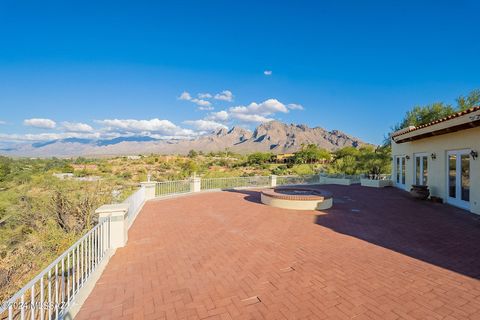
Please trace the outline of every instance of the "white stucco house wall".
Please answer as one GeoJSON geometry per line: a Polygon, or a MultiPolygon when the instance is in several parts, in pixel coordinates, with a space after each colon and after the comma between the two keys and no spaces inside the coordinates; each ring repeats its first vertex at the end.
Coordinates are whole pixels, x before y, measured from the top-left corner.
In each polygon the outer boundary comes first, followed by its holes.
{"type": "Polygon", "coordinates": [[[465,111],[454,114],[450,116],[418,127],[408,127],[395,132],[391,135],[392,145],[392,178],[394,186],[409,191],[412,185],[428,185],[431,195],[442,198],[444,202],[480,215],[480,106],[465,111]]]}

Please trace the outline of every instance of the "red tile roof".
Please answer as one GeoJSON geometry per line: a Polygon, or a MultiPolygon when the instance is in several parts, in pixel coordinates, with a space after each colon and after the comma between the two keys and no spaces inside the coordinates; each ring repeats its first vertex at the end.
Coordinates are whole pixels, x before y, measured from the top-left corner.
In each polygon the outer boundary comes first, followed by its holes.
{"type": "Polygon", "coordinates": [[[443,118],[422,125],[416,126],[411,129],[404,131],[400,131],[400,130],[395,133],[392,134],[391,138],[407,133],[423,128],[427,127],[443,122],[462,116],[476,111],[480,110],[480,106],[478,106],[459,112],[455,113],[443,118]]]}

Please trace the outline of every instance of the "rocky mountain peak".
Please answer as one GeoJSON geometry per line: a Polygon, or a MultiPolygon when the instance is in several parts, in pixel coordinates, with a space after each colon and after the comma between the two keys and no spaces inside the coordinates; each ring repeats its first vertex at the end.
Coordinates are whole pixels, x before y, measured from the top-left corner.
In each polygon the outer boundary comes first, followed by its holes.
{"type": "Polygon", "coordinates": [[[226,128],[222,128],[217,131],[215,133],[216,136],[224,136],[228,134],[229,132],[226,128]]]}
{"type": "Polygon", "coordinates": [[[230,135],[234,137],[240,142],[246,141],[252,137],[252,133],[248,130],[240,127],[235,127],[237,126],[233,127],[228,131],[228,135],[230,135]]]}
{"type": "Polygon", "coordinates": [[[234,126],[228,132],[228,134],[244,135],[250,133],[252,133],[248,130],[240,127],[234,126]]]}
{"type": "Polygon", "coordinates": [[[288,126],[284,123],[277,121],[269,121],[271,122],[266,122],[261,124],[256,128],[254,132],[253,137],[258,139],[259,138],[266,135],[275,135],[279,133],[286,133],[287,129],[288,126]]]}
{"type": "Polygon", "coordinates": [[[66,156],[119,155],[154,153],[169,154],[185,154],[192,150],[208,152],[228,149],[240,153],[247,153],[259,151],[263,152],[288,153],[298,151],[303,144],[315,144],[321,148],[329,150],[334,150],[348,146],[359,147],[366,144],[362,141],[338,130],[328,131],[320,127],[311,128],[303,124],[287,124],[277,121],[271,121],[257,126],[254,132],[238,127],[234,127],[229,130],[222,128],[215,131],[208,135],[200,137],[194,140],[157,140],[150,137],[117,138],[106,141],[101,140],[83,141],[77,139],[51,141],[47,143],[37,144],[24,144],[8,150],[3,150],[3,154],[14,155],[39,156],[66,156]]]}

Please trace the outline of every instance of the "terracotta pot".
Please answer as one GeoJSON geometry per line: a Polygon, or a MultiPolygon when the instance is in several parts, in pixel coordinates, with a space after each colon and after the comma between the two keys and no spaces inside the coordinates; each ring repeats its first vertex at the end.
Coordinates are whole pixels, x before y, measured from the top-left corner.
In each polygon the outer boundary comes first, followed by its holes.
{"type": "Polygon", "coordinates": [[[428,198],[430,194],[428,187],[429,186],[417,185],[412,185],[412,189],[411,187],[410,193],[413,197],[417,199],[424,200],[428,199],[428,198]]]}

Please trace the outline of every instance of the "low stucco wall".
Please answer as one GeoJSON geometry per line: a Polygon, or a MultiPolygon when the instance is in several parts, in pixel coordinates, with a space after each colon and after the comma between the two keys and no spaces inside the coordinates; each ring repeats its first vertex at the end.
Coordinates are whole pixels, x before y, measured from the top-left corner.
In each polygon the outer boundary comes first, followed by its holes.
{"type": "Polygon", "coordinates": [[[325,184],[330,184],[345,185],[349,185],[354,184],[354,183],[353,179],[343,178],[336,178],[324,177],[320,177],[320,183],[325,184]]]}
{"type": "Polygon", "coordinates": [[[381,188],[393,185],[391,180],[380,180],[366,179],[362,179],[360,180],[361,186],[380,188],[381,188]]]}
{"type": "MultiPolygon", "coordinates": [[[[428,160],[428,184],[431,194],[446,200],[448,195],[447,184],[447,151],[469,149],[480,152],[480,127],[476,127],[456,132],[398,144],[392,141],[392,156],[394,160],[396,156],[404,156],[408,155],[410,159],[406,160],[405,190],[409,190],[414,183],[415,161],[415,154],[426,153],[428,160]],[[431,154],[436,153],[436,159],[432,159],[431,154]]],[[[470,158],[470,211],[480,215],[480,157],[475,160],[470,158]]],[[[395,164],[393,161],[392,168],[392,179],[395,185],[395,164]]]]}

